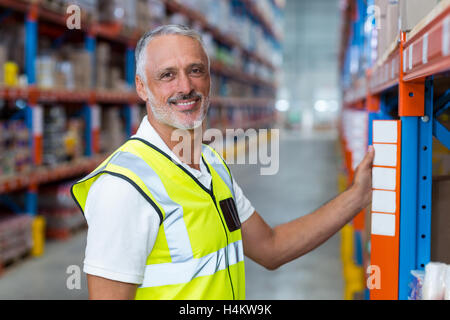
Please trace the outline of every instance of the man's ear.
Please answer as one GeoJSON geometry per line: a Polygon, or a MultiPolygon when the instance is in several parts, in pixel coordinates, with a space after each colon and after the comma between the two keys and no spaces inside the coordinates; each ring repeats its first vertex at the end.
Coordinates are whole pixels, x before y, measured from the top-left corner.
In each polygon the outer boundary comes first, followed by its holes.
{"type": "Polygon", "coordinates": [[[148,100],[147,91],[145,87],[146,86],[144,82],[139,75],[136,75],[135,78],[136,90],[138,95],[142,100],[146,101],[148,100]]]}

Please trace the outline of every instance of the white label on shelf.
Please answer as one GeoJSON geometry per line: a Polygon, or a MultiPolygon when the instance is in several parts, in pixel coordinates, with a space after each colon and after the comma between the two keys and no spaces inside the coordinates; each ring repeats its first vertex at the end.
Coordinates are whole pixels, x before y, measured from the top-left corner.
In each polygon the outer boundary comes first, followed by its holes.
{"type": "Polygon", "coordinates": [[[397,145],[391,144],[373,144],[373,146],[375,150],[375,155],[373,164],[376,166],[384,166],[395,167],[397,163],[397,145]]]}
{"type": "Polygon", "coordinates": [[[98,105],[93,105],[92,107],[91,105],[92,126],[91,130],[95,130],[100,129],[101,125],[100,121],[100,109],[98,105]]]}
{"type": "Polygon", "coordinates": [[[385,82],[389,80],[389,68],[388,64],[386,64],[384,70],[385,71],[384,74],[384,80],[385,82]]]}
{"type": "Polygon", "coordinates": [[[395,65],[394,61],[395,63],[394,58],[391,63],[391,80],[394,79],[394,69],[395,65]]]}
{"type": "Polygon", "coordinates": [[[428,33],[425,33],[424,37],[423,38],[422,59],[422,63],[425,64],[428,62],[428,33]]]}
{"type": "Polygon", "coordinates": [[[43,110],[42,106],[39,105],[35,105],[37,106],[32,107],[32,115],[33,135],[35,136],[41,136],[43,133],[43,110]]]}
{"type": "Polygon", "coordinates": [[[381,120],[376,120],[374,121],[373,122],[373,142],[376,143],[397,143],[398,136],[397,133],[397,121],[381,120]]]}
{"type": "Polygon", "coordinates": [[[391,190],[395,191],[396,185],[396,169],[391,168],[373,167],[372,174],[372,188],[377,189],[391,190]]]}
{"type": "Polygon", "coordinates": [[[409,69],[411,70],[413,66],[413,45],[415,44],[411,44],[411,46],[409,48],[409,69]]]}
{"type": "Polygon", "coordinates": [[[404,50],[403,53],[403,72],[406,72],[407,70],[407,50],[404,50]]]}
{"type": "Polygon", "coordinates": [[[373,190],[372,195],[372,211],[374,212],[395,213],[396,209],[396,192],[392,191],[377,190],[373,190]]]}
{"type": "Polygon", "coordinates": [[[450,43],[449,34],[450,16],[448,16],[444,19],[443,23],[442,40],[442,46],[443,44],[442,51],[444,56],[448,56],[450,52],[449,43],[450,43]]]}
{"type": "Polygon", "coordinates": [[[395,236],[395,215],[391,214],[373,213],[372,214],[371,229],[371,233],[375,235],[390,236],[395,236]]]}

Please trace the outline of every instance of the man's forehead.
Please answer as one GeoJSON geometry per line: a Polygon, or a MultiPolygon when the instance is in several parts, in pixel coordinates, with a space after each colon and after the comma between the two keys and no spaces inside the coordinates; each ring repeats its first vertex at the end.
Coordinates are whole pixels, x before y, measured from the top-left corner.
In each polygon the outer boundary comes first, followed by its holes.
{"type": "Polygon", "coordinates": [[[152,63],[150,64],[159,69],[161,68],[170,67],[174,63],[183,60],[189,64],[196,63],[206,63],[207,59],[206,53],[199,41],[190,37],[181,35],[163,35],[157,37],[150,42],[146,49],[147,51],[147,57],[152,63]]]}

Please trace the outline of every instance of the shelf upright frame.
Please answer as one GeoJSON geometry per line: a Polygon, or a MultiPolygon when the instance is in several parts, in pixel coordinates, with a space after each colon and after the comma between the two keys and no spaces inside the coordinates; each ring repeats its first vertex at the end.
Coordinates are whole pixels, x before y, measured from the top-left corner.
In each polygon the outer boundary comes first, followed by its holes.
{"type": "MultiPolygon", "coordinates": [[[[38,8],[37,4],[33,4],[30,8],[26,15],[25,22],[25,69],[29,85],[31,89],[26,109],[25,121],[29,132],[30,137],[29,144],[32,156],[32,163],[34,167],[42,164],[42,108],[37,105],[36,82],[35,66],[37,53],[38,27],[38,8]]],[[[25,213],[35,216],[38,210],[38,199],[37,195],[38,189],[38,182],[32,180],[25,195],[25,213]]]]}
{"type": "MultiPolygon", "coordinates": [[[[92,91],[88,102],[84,105],[83,112],[85,120],[85,155],[89,157],[99,152],[99,113],[98,106],[96,106],[95,91],[92,91]]],[[[97,45],[95,36],[92,32],[88,32],[85,38],[85,49],[90,55],[91,68],[92,72],[91,77],[91,86],[89,87],[94,87],[95,81],[95,66],[96,64],[95,59],[96,45],[97,45]]]]}
{"type": "MultiPolygon", "coordinates": [[[[135,67],[136,69],[135,60],[135,45],[129,44],[126,49],[125,62],[125,73],[126,81],[129,90],[134,90],[135,85],[135,67]]],[[[135,104],[128,102],[124,107],[125,123],[126,133],[128,137],[132,136],[136,132],[138,124],[136,123],[137,117],[137,107],[135,104]]]]}
{"type": "Polygon", "coordinates": [[[407,67],[405,43],[406,43],[406,33],[402,32],[400,38],[400,59],[399,96],[399,114],[402,124],[401,178],[400,225],[399,262],[398,299],[407,300],[409,292],[408,285],[411,278],[410,274],[411,270],[423,270],[426,264],[430,261],[431,215],[432,161],[433,117],[433,77],[415,79],[411,81],[405,81],[404,77],[407,67]]]}

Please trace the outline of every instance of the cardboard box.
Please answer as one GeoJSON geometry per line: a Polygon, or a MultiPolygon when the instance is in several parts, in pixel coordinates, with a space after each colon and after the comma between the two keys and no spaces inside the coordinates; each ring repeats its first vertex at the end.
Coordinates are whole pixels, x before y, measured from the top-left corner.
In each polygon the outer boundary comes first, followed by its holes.
{"type": "Polygon", "coordinates": [[[377,38],[377,56],[379,60],[383,55],[388,45],[387,42],[388,37],[387,34],[387,14],[388,0],[375,0],[375,5],[378,11],[375,15],[377,21],[376,21],[378,29],[377,38]]]}
{"type": "MultiPolygon", "coordinates": [[[[450,150],[445,147],[440,141],[433,137],[433,144],[432,151],[433,149],[432,160],[432,164],[433,176],[441,176],[450,175],[450,150]]],[[[445,122],[440,122],[444,125],[446,125],[445,122]]],[[[447,122],[447,126],[449,125],[447,122]]]]}
{"type": "Polygon", "coordinates": [[[389,0],[389,2],[387,6],[386,19],[386,26],[387,30],[386,31],[387,39],[386,44],[387,42],[387,48],[385,49],[389,49],[393,42],[395,42],[400,33],[399,22],[399,0],[389,0]]]}
{"type": "Polygon", "coordinates": [[[402,31],[409,31],[413,29],[419,22],[422,19],[438,4],[440,0],[399,0],[400,18],[400,27],[402,31]]]}
{"type": "Polygon", "coordinates": [[[378,28],[377,47],[377,53],[378,59],[382,58],[388,50],[392,50],[395,46],[395,42],[400,33],[399,26],[399,0],[377,0],[376,3],[379,9],[378,22],[379,30],[378,28]]]}
{"type": "Polygon", "coordinates": [[[69,59],[73,66],[74,66],[73,70],[74,86],[77,89],[87,89],[92,88],[92,75],[91,58],[90,53],[84,50],[75,51],[70,53],[70,57],[69,59]]]}
{"type": "Polygon", "coordinates": [[[450,264],[450,195],[450,176],[441,176],[433,179],[432,190],[432,205],[431,228],[431,261],[441,262],[450,264]]]}

